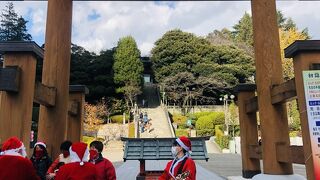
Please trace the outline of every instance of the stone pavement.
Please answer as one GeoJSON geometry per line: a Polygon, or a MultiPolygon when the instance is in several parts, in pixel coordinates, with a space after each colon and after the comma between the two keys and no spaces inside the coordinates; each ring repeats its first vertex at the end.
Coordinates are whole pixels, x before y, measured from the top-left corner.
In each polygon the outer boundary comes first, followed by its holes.
{"type": "Polygon", "coordinates": [[[170,128],[170,124],[168,122],[166,118],[165,112],[161,106],[156,106],[158,107],[148,108],[144,108],[140,110],[143,112],[147,112],[149,120],[150,118],[151,120],[151,124],[150,131],[145,131],[144,133],[140,133],[140,137],[143,138],[155,138],[168,137],[172,137],[170,128]]]}
{"type": "MultiPolygon", "coordinates": [[[[208,162],[204,161],[196,161],[197,165],[197,173],[199,178],[196,179],[202,180],[206,180],[208,179],[204,177],[212,177],[207,180],[223,179],[234,176],[241,176],[242,171],[241,164],[241,156],[237,154],[224,154],[208,153],[209,158],[208,162]]],[[[123,162],[123,149],[112,149],[116,152],[103,152],[104,156],[111,160],[116,168],[117,175],[119,180],[123,179],[124,180],[134,180],[138,172],[139,168],[139,161],[129,161],[123,162]]],[[[146,170],[163,170],[167,161],[146,161],[146,170]]],[[[305,166],[303,165],[294,164],[294,173],[306,177],[305,166]]]]}
{"type": "MultiPolygon", "coordinates": [[[[135,180],[136,177],[139,171],[139,161],[135,160],[131,161],[127,161],[122,165],[117,168],[116,169],[117,179],[120,180],[135,180]]],[[[207,170],[197,163],[196,165],[197,167],[197,179],[202,180],[221,180],[225,179],[207,170]]],[[[146,170],[163,170],[165,167],[168,161],[161,161],[149,160],[151,161],[146,161],[146,170]]]]}

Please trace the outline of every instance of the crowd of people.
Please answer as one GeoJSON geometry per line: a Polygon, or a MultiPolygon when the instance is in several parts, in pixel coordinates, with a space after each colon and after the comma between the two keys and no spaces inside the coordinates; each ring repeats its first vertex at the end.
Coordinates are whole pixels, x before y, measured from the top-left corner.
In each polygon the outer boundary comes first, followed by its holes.
{"type": "Polygon", "coordinates": [[[147,112],[142,113],[142,111],[139,115],[140,132],[142,133],[148,131],[146,132],[151,132],[151,127],[152,123],[150,122],[151,120],[148,116],[147,112]]]}
{"type": "Polygon", "coordinates": [[[25,147],[22,141],[21,141],[16,137],[11,137],[3,143],[0,153],[0,179],[25,180],[100,180],[116,180],[116,173],[113,164],[107,159],[102,156],[103,143],[99,141],[95,141],[91,142],[89,148],[87,144],[82,142],[74,143],[67,141],[62,142],[60,147],[61,153],[53,162],[47,151],[47,145],[43,142],[37,142],[34,146],[32,155],[30,159],[28,159],[25,147]]]}
{"type": "MultiPolygon", "coordinates": [[[[61,153],[53,162],[48,154],[46,144],[43,142],[37,142],[34,147],[32,155],[30,159],[27,158],[26,150],[22,141],[15,137],[11,137],[3,143],[0,152],[0,180],[53,180],[116,180],[116,175],[114,166],[110,161],[102,156],[103,143],[99,141],[95,141],[91,142],[89,148],[87,144],[82,142],[74,143],[67,141],[62,142],[60,147],[61,153]]],[[[186,137],[182,136],[174,141],[171,150],[174,159],[167,164],[162,175],[159,178],[159,180],[196,180],[196,169],[195,162],[189,157],[191,152],[191,141],[186,137]]]]}

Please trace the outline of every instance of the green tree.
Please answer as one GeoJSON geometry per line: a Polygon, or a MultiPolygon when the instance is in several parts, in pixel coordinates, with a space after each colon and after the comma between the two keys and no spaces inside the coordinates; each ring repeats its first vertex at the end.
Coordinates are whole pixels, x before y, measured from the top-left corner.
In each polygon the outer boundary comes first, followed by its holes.
{"type": "MultiPolygon", "coordinates": [[[[155,46],[152,50],[152,55],[151,59],[153,63],[153,68],[155,73],[156,81],[160,83],[165,87],[165,91],[170,99],[177,104],[183,106],[188,103],[193,105],[197,102],[208,104],[214,103],[219,96],[224,90],[223,89],[229,88],[240,82],[246,82],[248,77],[252,76],[254,71],[253,64],[253,59],[243,51],[236,47],[231,45],[212,45],[208,40],[180,30],[172,30],[165,33],[155,44],[155,46]]],[[[226,37],[229,32],[224,32],[226,37]]]]}
{"type": "Polygon", "coordinates": [[[32,37],[27,31],[26,25],[28,21],[26,21],[21,15],[20,18],[16,12],[15,13],[14,7],[12,2],[9,2],[5,7],[2,12],[1,15],[0,40],[3,41],[28,41],[32,39],[32,37]]]}
{"type": "Polygon", "coordinates": [[[240,19],[238,23],[233,26],[234,31],[232,33],[234,38],[236,42],[243,42],[249,45],[253,46],[253,32],[252,19],[250,15],[246,12],[245,13],[241,19],[240,19]]]}
{"type": "Polygon", "coordinates": [[[135,41],[133,37],[127,36],[128,37],[121,38],[118,42],[114,55],[114,63],[113,67],[114,73],[114,81],[118,87],[117,92],[123,93],[126,97],[128,107],[133,105],[134,98],[140,93],[141,86],[143,81],[142,82],[143,65],[140,59],[140,52],[135,41]]]}

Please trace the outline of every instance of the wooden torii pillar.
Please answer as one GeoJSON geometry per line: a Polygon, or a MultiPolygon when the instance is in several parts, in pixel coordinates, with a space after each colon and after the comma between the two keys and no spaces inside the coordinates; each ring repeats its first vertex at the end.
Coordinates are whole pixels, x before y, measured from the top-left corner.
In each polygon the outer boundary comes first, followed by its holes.
{"type": "Polygon", "coordinates": [[[260,158],[251,158],[252,154],[251,152],[253,148],[259,148],[258,141],[258,133],[257,118],[256,111],[247,114],[246,104],[250,99],[255,97],[256,88],[256,84],[238,84],[234,90],[237,94],[238,98],[237,104],[239,108],[240,134],[241,138],[242,170],[242,177],[247,178],[251,178],[256,175],[261,173],[260,162],[260,158]]]}
{"type": "Polygon", "coordinates": [[[67,139],[73,142],[77,142],[82,140],[83,131],[84,111],[85,95],[89,93],[89,91],[87,87],[83,85],[70,85],[69,88],[69,99],[68,124],[67,135],[67,139]]]}
{"type": "Polygon", "coordinates": [[[265,174],[272,174],[276,175],[289,174],[293,174],[292,163],[279,162],[277,159],[277,145],[281,143],[283,152],[288,152],[285,154],[289,154],[289,148],[290,144],[288,130],[288,123],[286,109],[286,105],[284,104],[273,105],[271,101],[271,90],[272,86],[283,83],[282,65],[280,53],[280,49],[279,32],[277,24],[276,9],[276,5],[275,0],[253,0],[251,1],[254,36],[254,43],[256,71],[256,79],[258,99],[259,114],[261,126],[263,161],[263,170],[265,174]]]}
{"type": "Polygon", "coordinates": [[[69,89],[69,83],[71,48],[71,39],[72,17],[72,0],[48,0],[48,6],[45,41],[45,52],[42,77],[42,84],[51,87],[55,87],[57,91],[56,97],[55,106],[51,107],[40,105],[38,139],[47,142],[49,153],[52,157],[56,157],[60,152],[59,148],[61,143],[67,138],[67,121],[68,111],[69,89]]]}
{"type": "MultiPolygon", "coordinates": [[[[303,144],[304,156],[307,174],[307,180],[314,180],[316,171],[319,173],[319,169],[320,165],[319,158],[312,157],[312,148],[310,138],[309,124],[308,119],[306,102],[304,85],[303,78],[303,71],[308,70],[320,70],[320,40],[311,40],[307,41],[296,41],[285,49],[285,58],[293,58],[294,70],[295,79],[297,96],[298,97],[298,101],[300,116],[301,125],[303,137],[303,144]],[[313,63],[319,66],[317,67],[313,67],[313,63]],[[315,167],[314,165],[315,164],[319,167],[315,167]]],[[[319,177],[320,173],[316,175],[319,177]]],[[[318,147],[312,147],[315,148],[320,148],[318,147]]]]}
{"type": "Polygon", "coordinates": [[[0,43],[0,48],[4,55],[4,68],[0,68],[0,89],[2,90],[0,102],[0,145],[8,138],[14,136],[20,138],[23,142],[26,148],[26,151],[29,152],[31,128],[33,102],[35,85],[36,63],[37,58],[43,59],[43,51],[35,42],[6,42],[4,43],[0,43]]]}

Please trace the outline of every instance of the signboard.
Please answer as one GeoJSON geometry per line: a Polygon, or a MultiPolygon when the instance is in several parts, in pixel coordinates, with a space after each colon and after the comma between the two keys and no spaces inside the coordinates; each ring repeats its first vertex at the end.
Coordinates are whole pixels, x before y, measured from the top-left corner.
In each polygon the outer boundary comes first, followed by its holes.
{"type": "Polygon", "coordinates": [[[313,70],[311,71],[303,71],[303,78],[305,94],[307,112],[308,120],[310,135],[310,139],[312,152],[312,156],[313,160],[314,166],[315,179],[320,179],[320,70],[313,70]]]}

